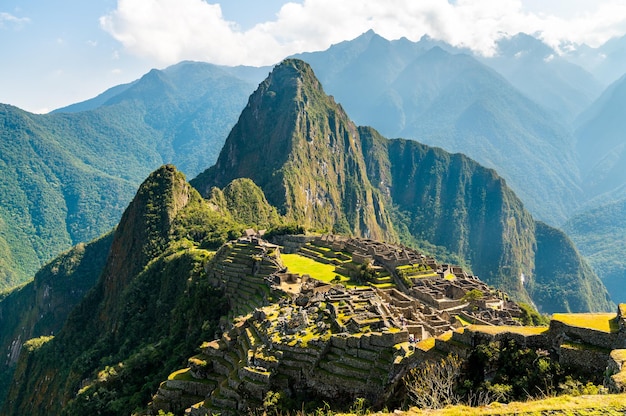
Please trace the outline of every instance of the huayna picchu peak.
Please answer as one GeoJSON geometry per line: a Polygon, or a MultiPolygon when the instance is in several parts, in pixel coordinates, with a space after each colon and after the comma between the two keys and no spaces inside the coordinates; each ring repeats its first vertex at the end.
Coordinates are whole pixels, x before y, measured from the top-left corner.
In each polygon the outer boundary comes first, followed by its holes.
{"type": "Polygon", "coordinates": [[[334,100],[325,94],[309,65],[300,60],[286,60],[276,68],[251,96],[237,123],[229,135],[215,165],[201,174],[191,182],[205,197],[213,186],[224,187],[233,179],[244,177],[249,178],[263,190],[269,202],[289,219],[307,228],[334,230],[381,239],[393,239],[395,235],[389,214],[385,211],[381,196],[368,179],[357,128],[334,100]]]}
{"type": "Polygon", "coordinates": [[[335,411],[366,402],[374,408],[400,408],[428,395],[421,380],[430,379],[428,363],[442,361],[455,370],[454,399],[475,405],[477,398],[507,401],[565,391],[568,385],[605,382],[612,391],[624,391],[625,305],[613,306],[601,282],[562,232],[535,220],[499,175],[461,154],[453,154],[409,140],[384,138],[372,128],[356,126],[339,104],[327,95],[307,63],[291,58],[278,65],[251,96],[227,139],[216,163],[189,183],[173,165],[163,165],[143,182],[106,245],[109,254],[96,283],[72,311],[60,331],[30,340],[22,347],[1,415],[182,414],[194,415],[237,414],[318,408],[329,402],[335,411]],[[544,312],[604,311],[583,319],[574,314],[555,314],[549,327],[533,306],[544,312]]]}

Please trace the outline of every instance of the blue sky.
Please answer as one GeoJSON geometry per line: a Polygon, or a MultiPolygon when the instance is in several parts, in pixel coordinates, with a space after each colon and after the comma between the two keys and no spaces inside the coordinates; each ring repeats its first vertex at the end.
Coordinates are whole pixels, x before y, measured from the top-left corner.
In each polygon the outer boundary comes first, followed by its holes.
{"type": "Polygon", "coordinates": [[[152,68],[163,68],[184,59],[190,59],[223,64],[270,65],[292,53],[325,49],[334,43],[353,38],[371,28],[388,39],[403,37],[417,41],[423,34],[484,53],[493,53],[493,42],[502,36],[519,32],[536,33],[554,47],[569,41],[597,46],[610,38],[626,34],[626,2],[621,0],[416,0],[303,0],[288,2],[281,0],[230,0],[219,3],[201,0],[3,0],[0,4],[0,44],[3,60],[0,70],[0,101],[34,112],[44,112],[95,96],[109,87],[137,79],[152,68]]]}

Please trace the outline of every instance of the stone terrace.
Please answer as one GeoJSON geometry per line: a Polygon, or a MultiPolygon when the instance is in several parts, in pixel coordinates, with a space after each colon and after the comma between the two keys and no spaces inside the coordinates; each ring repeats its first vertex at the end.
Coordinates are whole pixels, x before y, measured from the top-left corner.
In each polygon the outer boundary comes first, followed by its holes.
{"type": "MultiPolygon", "coordinates": [[[[301,247],[299,253],[322,262],[329,262],[324,253],[332,253],[351,256],[353,262],[330,260],[337,268],[339,272],[350,273],[350,265],[356,263],[370,263],[378,274],[395,283],[393,295],[385,295],[386,310],[393,311],[392,318],[410,328],[419,339],[440,334],[459,326],[455,316],[459,316],[466,321],[488,325],[520,325],[515,319],[521,316],[521,311],[515,303],[508,301],[505,295],[500,292],[490,288],[476,277],[468,274],[459,266],[444,264],[437,264],[434,259],[409,248],[372,240],[329,235],[325,235],[311,241],[301,247]],[[482,297],[470,304],[465,297],[467,293],[474,290],[482,293],[482,297]],[[400,296],[404,298],[402,307],[397,307],[400,296]]],[[[383,288],[379,285],[373,284],[374,287],[383,288]]]]}
{"type": "Polygon", "coordinates": [[[221,247],[213,259],[206,267],[209,277],[209,282],[224,288],[231,305],[232,317],[244,315],[252,311],[254,307],[266,304],[271,296],[270,283],[271,277],[282,269],[279,248],[262,240],[254,238],[240,238],[239,240],[230,242],[221,247]]]}
{"type": "Polygon", "coordinates": [[[512,318],[515,308],[475,277],[469,276],[456,266],[440,265],[414,250],[375,241],[328,236],[297,240],[300,254],[350,272],[358,271],[363,263],[370,264],[376,275],[370,286],[347,287],[318,281],[313,276],[290,274],[282,264],[279,247],[254,236],[250,236],[225,244],[206,266],[209,281],[225,290],[236,324],[224,331],[220,339],[203,344],[200,354],[189,359],[188,367],[173,374],[160,387],[150,408],[154,415],[161,409],[176,412],[186,408],[189,415],[237,414],[261,405],[267,391],[294,390],[312,392],[330,400],[353,400],[357,397],[365,397],[372,403],[381,402],[392,390],[397,377],[413,360],[423,358],[415,342],[436,336],[440,337],[461,326],[462,320],[485,324],[516,323],[512,318]],[[470,302],[462,299],[470,290],[479,290],[484,298],[470,302]],[[286,284],[299,290],[282,291],[286,284]],[[398,267],[406,273],[401,279],[398,267]],[[375,279],[386,279],[385,284],[375,279]]]}
{"type": "Polygon", "coordinates": [[[259,407],[268,391],[294,390],[311,391],[333,400],[353,400],[357,397],[365,397],[375,404],[390,392],[391,381],[408,363],[412,350],[409,345],[407,331],[382,325],[378,331],[348,333],[346,328],[339,328],[358,318],[361,306],[378,304],[374,290],[352,291],[347,298],[338,288],[310,297],[301,294],[294,301],[284,298],[279,302],[256,310],[250,315],[240,320],[218,340],[204,343],[199,354],[189,359],[188,368],[175,373],[161,385],[151,404],[153,414],[160,410],[176,412],[185,407],[190,415],[205,415],[217,413],[224,415],[242,414],[249,408],[259,407]],[[347,301],[350,305],[347,309],[337,305],[347,301]]]}

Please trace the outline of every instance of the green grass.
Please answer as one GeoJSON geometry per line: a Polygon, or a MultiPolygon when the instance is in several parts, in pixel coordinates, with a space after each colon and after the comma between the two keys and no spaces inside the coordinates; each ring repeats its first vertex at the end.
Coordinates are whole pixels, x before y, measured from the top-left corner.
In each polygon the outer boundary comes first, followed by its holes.
{"type": "Polygon", "coordinates": [[[540,327],[518,326],[500,326],[478,325],[471,325],[466,329],[472,330],[477,332],[481,332],[489,334],[510,333],[514,333],[523,335],[527,336],[532,335],[538,335],[547,331],[549,327],[540,327]]]}
{"type": "Polygon", "coordinates": [[[463,327],[468,326],[472,324],[472,322],[468,321],[459,315],[458,314],[455,318],[460,322],[463,327]]]}
{"type": "Polygon", "coordinates": [[[423,340],[422,340],[416,344],[416,347],[423,351],[428,351],[434,348],[435,346],[435,342],[436,342],[434,337],[430,337],[423,340]]]}
{"type": "Polygon", "coordinates": [[[335,279],[335,276],[339,275],[341,279],[341,282],[349,282],[350,279],[346,276],[340,274],[335,271],[335,266],[331,264],[325,264],[297,254],[282,254],[281,257],[284,265],[288,267],[289,272],[301,275],[307,274],[318,280],[329,283],[335,279]]]}
{"type": "Polygon", "coordinates": [[[534,415],[601,416],[623,416],[626,411],[626,394],[609,395],[561,396],[525,402],[514,402],[507,404],[493,403],[487,406],[478,407],[458,406],[452,406],[439,410],[423,410],[412,408],[403,414],[410,416],[417,415],[444,416],[463,415],[467,416],[478,415],[534,415]]]}
{"type": "Polygon", "coordinates": [[[570,326],[576,327],[587,328],[610,333],[614,333],[619,331],[619,327],[615,313],[579,313],[573,314],[559,313],[552,316],[552,320],[558,321],[570,326]]]}
{"type": "Polygon", "coordinates": [[[392,288],[396,287],[395,283],[387,282],[389,283],[374,283],[371,285],[379,289],[383,289],[392,288]]]}
{"type": "Polygon", "coordinates": [[[191,376],[190,372],[190,368],[183,368],[172,373],[168,376],[168,380],[179,380],[192,381],[196,379],[191,376]]]}

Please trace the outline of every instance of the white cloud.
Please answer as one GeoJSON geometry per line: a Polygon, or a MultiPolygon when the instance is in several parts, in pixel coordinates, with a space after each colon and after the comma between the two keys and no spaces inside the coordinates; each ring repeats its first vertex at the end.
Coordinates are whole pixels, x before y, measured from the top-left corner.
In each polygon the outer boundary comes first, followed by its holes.
{"type": "Polygon", "coordinates": [[[607,0],[598,4],[594,9],[587,7],[583,13],[565,18],[555,15],[554,11],[526,10],[521,0],[458,0],[452,3],[445,0],[340,0],[305,0],[301,3],[285,3],[274,20],[258,24],[245,32],[236,23],[225,20],[219,4],[210,4],[203,0],[118,0],[117,9],[100,19],[101,26],[124,46],[131,53],[169,64],[185,59],[203,60],[221,64],[239,64],[264,65],[275,63],[287,55],[303,51],[322,50],[334,43],[353,38],[370,29],[389,39],[404,37],[417,41],[424,33],[457,46],[465,46],[486,54],[492,53],[495,41],[501,37],[522,32],[537,34],[553,47],[565,42],[587,43],[595,47],[612,37],[626,32],[626,4],[620,0],[607,0]]]}
{"type": "Polygon", "coordinates": [[[9,13],[4,12],[0,12],[0,29],[11,27],[20,28],[22,25],[30,22],[30,18],[19,18],[9,13]]]}

